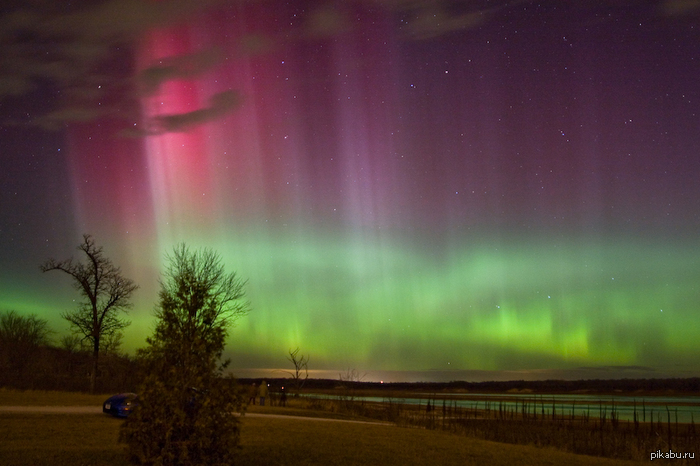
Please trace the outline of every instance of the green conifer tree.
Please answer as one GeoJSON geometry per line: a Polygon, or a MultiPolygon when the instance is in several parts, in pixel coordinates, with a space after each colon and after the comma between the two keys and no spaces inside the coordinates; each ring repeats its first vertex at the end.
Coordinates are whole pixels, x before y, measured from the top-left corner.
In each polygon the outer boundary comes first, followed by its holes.
{"type": "Polygon", "coordinates": [[[145,373],[139,392],[139,405],[123,426],[120,437],[122,441],[127,443],[129,456],[133,463],[151,465],[215,465],[232,464],[239,439],[238,420],[234,413],[242,408],[242,399],[232,378],[222,376],[227,363],[221,361],[228,330],[235,320],[249,312],[249,304],[243,299],[245,282],[239,279],[235,273],[226,274],[221,257],[209,249],[192,251],[182,243],[174,248],[172,255],[166,257],[168,264],[163,276],[156,313],[157,321],[153,336],[147,339],[148,346],[139,352],[145,373]]]}

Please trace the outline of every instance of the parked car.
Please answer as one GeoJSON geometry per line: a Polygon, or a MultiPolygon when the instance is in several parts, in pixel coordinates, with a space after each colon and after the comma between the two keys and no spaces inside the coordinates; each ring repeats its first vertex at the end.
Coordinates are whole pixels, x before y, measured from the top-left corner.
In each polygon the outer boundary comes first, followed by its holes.
{"type": "Polygon", "coordinates": [[[138,404],[138,395],[133,393],[122,393],[111,396],[103,404],[103,412],[118,417],[127,417],[138,404]]]}

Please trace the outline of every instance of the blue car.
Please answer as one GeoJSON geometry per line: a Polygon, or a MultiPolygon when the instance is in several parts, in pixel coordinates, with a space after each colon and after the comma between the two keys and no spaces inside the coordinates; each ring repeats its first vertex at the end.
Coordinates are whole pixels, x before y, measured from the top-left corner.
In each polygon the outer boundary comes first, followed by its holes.
{"type": "Polygon", "coordinates": [[[111,396],[103,404],[103,412],[114,416],[123,418],[127,417],[138,404],[138,395],[133,393],[122,393],[111,396]]]}

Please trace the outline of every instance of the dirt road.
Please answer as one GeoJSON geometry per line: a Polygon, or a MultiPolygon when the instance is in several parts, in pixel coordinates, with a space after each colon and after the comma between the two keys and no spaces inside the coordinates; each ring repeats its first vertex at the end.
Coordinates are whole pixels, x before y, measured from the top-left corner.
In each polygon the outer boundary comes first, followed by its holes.
{"type": "MultiPolygon", "coordinates": [[[[102,407],[88,406],[4,406],[0,405],[0,412],[25,413],[54,414],[102,414],[102,407]]],[[[296,419],[300,420],[355,423],[382,425],[394,425],[392,424],[375,422],[337,419],[299,416],[253,413],[246,413],[244,417],[255,418],[296,419]]]]}
{"type": "Polygon", "coordinates": [[[0,412],[27,413],[54,414],[102,414],[102,406],[23,406],[0,406],[0,412]]]}

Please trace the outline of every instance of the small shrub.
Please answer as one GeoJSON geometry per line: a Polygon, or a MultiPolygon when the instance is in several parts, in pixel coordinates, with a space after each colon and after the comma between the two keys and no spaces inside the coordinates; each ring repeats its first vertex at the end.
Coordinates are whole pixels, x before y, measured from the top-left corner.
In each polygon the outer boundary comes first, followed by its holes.
{"type": "Polygon", "coordinates": [[[241,407],[242,397],[240,397],[232,379],[218,379],[209,383],[209,389],[205,392],[179,387],[174,387],[156,377],[150,376],[143,383],[139,406],[126,421],[120,435],[120,441],[128,443],[128,453],[131,463],[147,465],[228,465],[234,462],[240,434],[238,419],[235,414],[241,407]]]}

